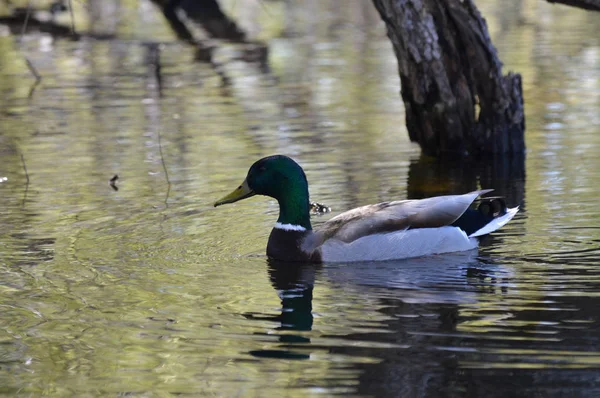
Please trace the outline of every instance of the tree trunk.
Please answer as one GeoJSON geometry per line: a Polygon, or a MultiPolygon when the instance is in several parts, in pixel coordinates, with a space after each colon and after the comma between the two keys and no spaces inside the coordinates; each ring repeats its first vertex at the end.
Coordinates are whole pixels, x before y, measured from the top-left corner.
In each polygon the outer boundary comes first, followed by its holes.
{"type": "Polygon", "coordinates": [[[372,0],[386,24],[388,33],[398,60],[402,96],[406,110],[406,121],[410,139],[419,143],[424,153],[436,156],[447,154],[475,155],[490,154],[522,154],[524,150],[524,119],[521,77],[517,74],[502,75],[502,65],[491,42],[485,21],[471,0],[372,0]]]}

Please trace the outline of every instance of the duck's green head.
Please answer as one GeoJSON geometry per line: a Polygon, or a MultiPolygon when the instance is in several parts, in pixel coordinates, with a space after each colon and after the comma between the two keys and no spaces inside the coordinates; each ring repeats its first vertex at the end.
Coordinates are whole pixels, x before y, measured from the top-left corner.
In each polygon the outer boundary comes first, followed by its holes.
{"type": "Polygon", "coordinates": [[[238,188],[215,203],[215,207],[224,204],[236,202],[258,194],[268,196],[278,200],[280,207],[280,215],[278,223],[300,225],[310,230],[308,183],[303,169],[292,159],[283,155],[275,155],[260,159],[251,166],[246,178],[238,188]]]}

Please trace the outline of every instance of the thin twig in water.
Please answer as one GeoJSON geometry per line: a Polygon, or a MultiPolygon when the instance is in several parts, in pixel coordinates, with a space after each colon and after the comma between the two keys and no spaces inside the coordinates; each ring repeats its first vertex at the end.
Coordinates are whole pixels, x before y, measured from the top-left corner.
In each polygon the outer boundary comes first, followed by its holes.
{"type": "MultiPolygon", "coordinates": [[[[34,76],[36,80],[32,86],[29,93],[28,98],[31,98],[37,86],[41,81],[42,77],[28,57],[24,54],[24,58],[28,68],[34,76]]],[[[20,46],[22,46],[23,38],[26,31],[31,14],[32,10],[31,5],[31,0],[29,0],[27,4],[25,19],[22,27],[20,36],[18,41],[20,46]]]]}
{"type": "Polygon", "coordinates": [[[162,97],[162,91],[163,87],[161,69],[160,57],[160,53],[161,49],[159,44],[155,50],[156,52],[156,62],[154,70],[156,82],[157,82],[158,92],[160,97],[162,97]]]}
{"type": "Polygon", "coordinates": [[[26,182],[28,185],[30,181],[29,177],[28,172],[24,158],[24,156],[21,152],[21,158],[23,166],[25,173],[26,178],[26,182]]]}
{"type": "Polygon", "coordinates": [[[169,182],[166,194],[164,204],[165,202],[165,207],[168,207],[168,199],[170,194],[171,186],[169,182]]]}
{"type": "Polygon", "coordinates": [[[42,78],[41,76],[33,64],[29,59],[27,56],[24,56],[26,63],[29,69],[35,77],[36,79],[36,85],[40,82],[42,78]]]}
{"type": "Polygon", "coordinates": [[[75,28],[74,17],[74,13],[72,4],[72,0],[69,0],[69,7],[71,22],[71,32],[74,36],[76,33],[75,28]]]}
{"type": "Polygon", "coordinates": [[[259,3],[261,7],[264,11],[268,17],[273,18],[273,13],[272,15],[268,9],[268,6],[262,1],[259,0],[259,3]]]}
{"type": "Polygon", "coordinates": [[[24,208],[27,198],[28,192],[29,183],[27,183],[25,187],[24,193],[23,196],[21,208],[24,208]]]}
{"type": "Polygon", "coordinates": [[[24,156],[22,153],[20,154],[21,158],[23,167],[25,172],[26,180],[26,184],[21,207],[24,208],[26,202],[28,191],[28,189],[30,181],[26,165],[24,158],[24,156]]]}
{"type": "Polygon", "coordinates": [[[159,150],[161,158],[161,162],[164,170],[167,182],[169,185],[171,184],[166,166],[162,149],[161,135],[159,131],[158,134],[158,136],[159,150]]]}
{"type": "Polygon", "coordinates": [[[40,83],[41,81],[41,77],[40,79],[36,79],[36,80],[32,85],[29,91],[28,98],[29,99],[31,99],[33,96],[37,87],[40,83]]]}
{"type": "Polygon", "coordinates": [[[162,82],[160,54],[161,49],[160,44],[156,43],[149,43],[147,47],[147,63],[151,69],[158,93],[159,97],[162,97],[162,88],[163,84],[162,82]]]}
{"type": "Polygon", "coordinates": [[[164,157],[162,149],[162,144],[160,130],[158,133],[157,132],[158,136],[159,152],[161,157],[161,162],[165,173],[166,179],[168,186],[168,188],[165,200],[165,205],[168,206],[168,203],[167,203],[170,192],[171,187],[171,183],[169,177],[165,161],[164,162],[164,157]]]}
{"type": "Polygon", "coordinates": [[[22,39],[27,28],[27,27],[31,13],[32,8],[31,7],[31,0],[29,0],[27,4],[26,13],[24,23],[21,30],[20,40],[22,41],[22,39]]]}

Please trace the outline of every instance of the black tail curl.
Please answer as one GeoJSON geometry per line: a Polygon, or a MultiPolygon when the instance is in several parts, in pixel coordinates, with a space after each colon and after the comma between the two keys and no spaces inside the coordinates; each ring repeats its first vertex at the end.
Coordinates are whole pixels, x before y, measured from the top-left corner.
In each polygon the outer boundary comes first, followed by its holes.
{"type": "Polygon", "coordinates": [[[451,225],[457,227],[458,227],[465,231],[467,236],[472,234],[485,226],[495,218],[505,215],[507,212],[507,207],[504,198],[500,197],[486,197],[480,199],[479,204],[476,209],[469,209],[451,225]]]}

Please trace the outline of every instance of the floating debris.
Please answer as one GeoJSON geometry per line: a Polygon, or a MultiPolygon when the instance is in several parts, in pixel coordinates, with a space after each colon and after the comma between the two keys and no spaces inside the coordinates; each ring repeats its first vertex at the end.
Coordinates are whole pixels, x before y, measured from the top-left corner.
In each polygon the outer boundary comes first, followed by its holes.
{"type": "Polygon", "coordinates": [[[118,187],[116,184],[117,180],[119,179],[118,175],[115,174],[109,181],[109,185],[116,191],[118,191],[119,188],[118,187]]]}
{"type": "Polygon", "coordinates": [[[329,206],[316,202],[310,202],[310,209],[311,213],[316,214],[325,214],[331,212],[331,208],[329,206]]]}

